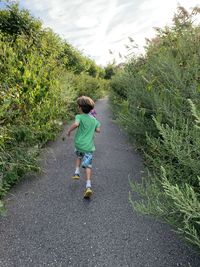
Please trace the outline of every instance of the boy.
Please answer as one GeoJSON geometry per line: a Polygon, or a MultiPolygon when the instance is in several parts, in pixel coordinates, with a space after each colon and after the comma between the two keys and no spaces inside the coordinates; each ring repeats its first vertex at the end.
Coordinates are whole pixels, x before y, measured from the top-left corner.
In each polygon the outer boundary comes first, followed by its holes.
{"type": "Polygon", "coordinates": [[[75,147],[75,152],[77,156],[76,163],[75,173],[73,179],[80,179],[80,165],[85,168],[86,178],[86,188],[84,194],[84,198],[89,198],[92,194],[91,184],[92,168],[92,159],[95,148],[93,140],[95,132],[100,132],[100,122],[95,119],[94,117],[89,115],[90,111],[94,108],[94,103],[92,99],[86,96],[80,96],[77,100],[78,107],[80,114],[75,116],[75,121],[70,127],[67,133],[68,136],[70,136],[70,133],[77,128],[75,135],[74,141],[75,147]]]}

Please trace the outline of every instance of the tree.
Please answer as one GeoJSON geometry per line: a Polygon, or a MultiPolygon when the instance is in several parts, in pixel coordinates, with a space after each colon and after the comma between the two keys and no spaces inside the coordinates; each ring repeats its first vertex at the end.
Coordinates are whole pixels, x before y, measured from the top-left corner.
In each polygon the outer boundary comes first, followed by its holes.
{"type": "Polygon", "coordinates": [[[6,33],[13,36],[15,39],[17,35],[24,34],[27,36],[34,37],[36,32],[37,33],[41,30],[41,26],[42,24],[39,20],[32,17],[28,11],[24,9],[22,10],[19,9],[19,5],[17,4],[12,4],[10,5],[8,4],[6,9],[0,10],[0,30],[4,33],[6,33]]]}

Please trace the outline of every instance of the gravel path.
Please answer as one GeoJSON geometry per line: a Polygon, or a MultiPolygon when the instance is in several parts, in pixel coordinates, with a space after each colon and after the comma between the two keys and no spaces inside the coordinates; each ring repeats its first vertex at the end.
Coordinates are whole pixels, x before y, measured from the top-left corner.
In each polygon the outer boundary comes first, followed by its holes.
{"type": "Polygon", "coordinates": [[[200,267],[200,257],[173,232],[168,225],[159,222],[152,218],[140,215],[134,212],[128,200],[128,195],[130,188],[128,181],[129,176],[139,179],[142,166],[141,157],[131,147],[117,125],[112,122],[107,100],[105,99],[98,102],[96,107],[99,119],[102,123],[102,132],[96,136],[96,149],[94,163],[93,186],[94,194],[91,200],[82,199],[85,182],[83,178],[79,181],[74,181],[70,178],[74,170],[73,136],[62,141],[63,134],[45,149],[42,162],[44,173],[36,177],[27,177],[11,190],[6,200],[7,206],[7,217],[0,217],[0,267],[35,267],[46,266],[65,267],[69,266],[86,267],[124,267],[128,266],[139,267],[173,267],[177,266],[188,267],[200,267]]]}

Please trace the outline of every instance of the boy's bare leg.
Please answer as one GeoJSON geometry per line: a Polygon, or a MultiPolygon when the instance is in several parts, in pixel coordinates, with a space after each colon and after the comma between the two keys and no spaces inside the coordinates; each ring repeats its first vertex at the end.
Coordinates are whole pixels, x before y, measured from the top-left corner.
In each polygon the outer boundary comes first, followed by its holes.
{"type": "Polygon", "coordinates": [[[80,177],[80,169],[81,161],[77,156],[75,163],[75,173],[73,177],[71,178],[75,179],[79,179],[80,177]]]}
{"type": "Polygon", "coordinates": [[[75,162],[75,166],[76,168],[80,168],[81,162],[81,160],[77,157],[76,161],[75,162]]]}
{"type": "Polygon", "coordinates": [[[92,169],[91,168],[87,168],[85,169],[86,175],[86,188],[90,188],[91,190],[91,183],[92,169]]]}
{"type": "Polygon", "coordinates": [[[87,168],[85,169],[86,173],[86,181],[90,180],[91,182],[92,170],[91,168],[87,168]]]}
{"type": "Polygon", "coordinates": [[[87,168],[85,169],[86,175],[86,189],[84,194],[84,198],[90,198],[90,197],[93,193],[91,187],[91,182],[92,170],[91,168],[87,168]]]}

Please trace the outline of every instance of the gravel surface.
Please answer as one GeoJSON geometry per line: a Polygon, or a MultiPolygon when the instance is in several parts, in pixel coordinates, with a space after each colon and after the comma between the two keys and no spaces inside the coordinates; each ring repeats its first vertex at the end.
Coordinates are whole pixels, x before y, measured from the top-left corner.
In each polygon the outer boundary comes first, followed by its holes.
{"type": "Polygon", "coordinates": [[[73,137],[63,139],[66,135],[66,129],[56,141],[50,144],[44,149],[42,158],[43,173],[36,177],[29,175],[11,190],[6,199],[7,215],[0,218],[0,267],[34,267],[47,266],[64,267],[68,266],[87,267],[124,267],[128,266],[139,267],[173,267],[177,266],[188,267],[200,267],[200,256],[190,247],[167,225],[147,216],[143,216],[134,212],[128,200],[130,188],[128,181],[129,175],[133,179],[140,179],[142,167],[141,156],[133,150],[120,128],[112,121],[107,99],[99,100],[96,106],[98,117],[102,124],[102,132],[95,137],[97,150],[94,155],[93,168],[94,172],[92,182],[94,193],[90,201],[83,199],[83,191],[85,186],[84,171],[79,181],[74,181],[70,178],[74,171],[73,137]]]}

